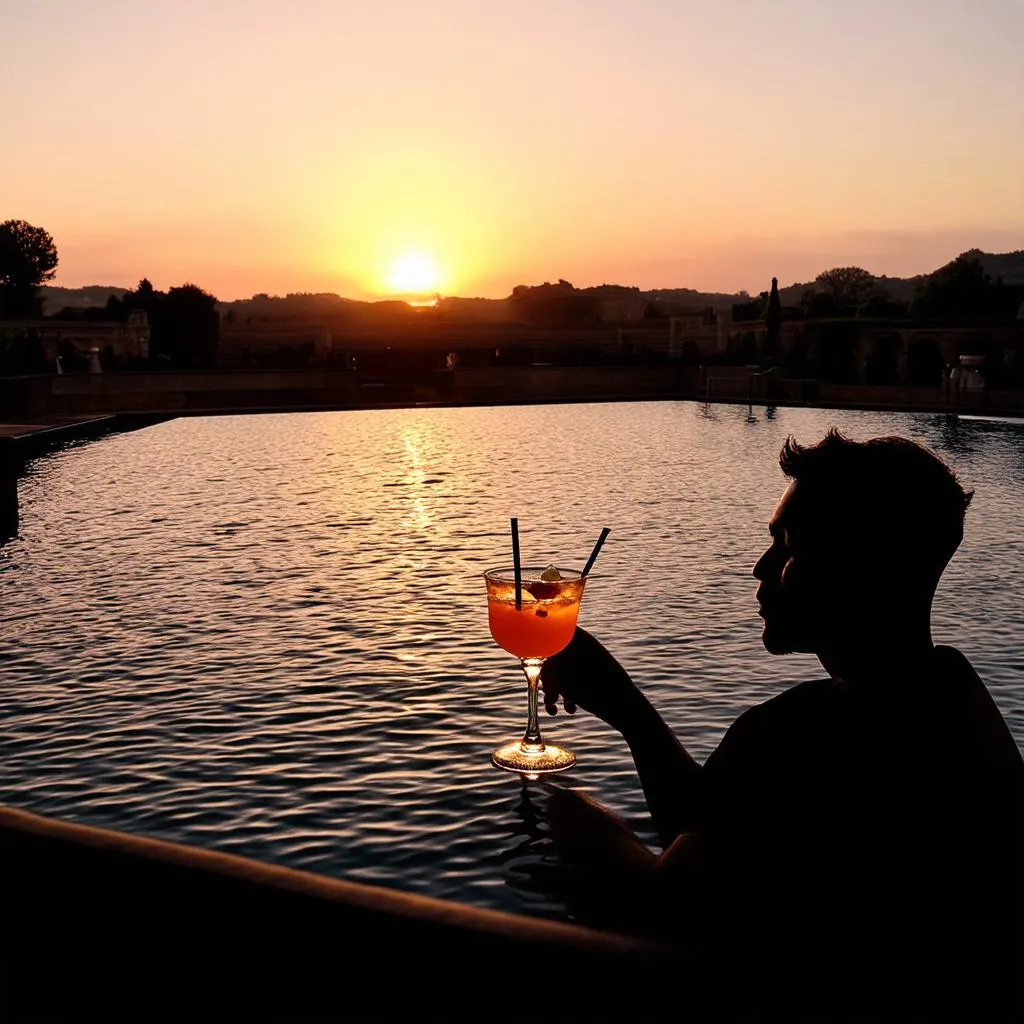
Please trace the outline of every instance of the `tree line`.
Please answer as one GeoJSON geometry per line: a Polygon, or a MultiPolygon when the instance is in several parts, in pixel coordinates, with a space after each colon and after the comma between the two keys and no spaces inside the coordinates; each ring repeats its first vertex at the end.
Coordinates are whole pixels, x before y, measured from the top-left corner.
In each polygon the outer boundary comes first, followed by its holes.
{"type": "MultiPolygon", "coordinates": [[[[912,298],[898,298],[891,295],[884,281],[859,266],[835,267],[820,273],[794,304],[784,306],[780,303],[777,282],[774,278],[772,292],[764,291],[755,299],[733,304],[734,319],[794,319],[820,320],[845,318],[957,320],[1014,318],[1024,302],[1024,286],[1005,283],[986,273],[979,250],[970,250],[920,281],[912,298]]],[[[522,323],[584,326],[602,321],[602,298],[634,294],[643,300],[646,296],[637,289],[601,287],[580,289],[563,279],[534,286],[518,285],[512,290],[510,305],[522,323]]],[[[655,320],[670,316],[676,303],[647,298],[646,319],[655,320]]]]}
{"type": "MultiPolygon", "coordinates": [[[[921,280],[912,299],[891,296],[884,282],[859,266],[837,267],[820,273],[795,304],[782,305],[776,280],[756,299],[732,306],[734,320],[764,319],[773,351],[781,320],[794,319],[826,322],[857,318],[882,320],[927,319],[955,322],[1013,318],[1024,305],[1024,285],[1008,284],[986,273],[979,250],[970,250],[921,280]]],[[[82,308],[64,307],[51,321],[126,322],[136,313],[144,313],[149,330],[149,357],[135,361],[108,348],[100,354],[104,368],[200,368],[216,365],[221,322],[216,297],[191,282],[161,292],[146,278],[120,297],[110,296],[105,306],[82,308]]],[[[48,231],[19,219],[0,222],[0,374],[35,373],[52,369],[32,328],[4,331],[2,321],[35,322],[43,317],[39,288],[54,277],[58,263],[58,249],[48,231]]],[[[646,297],[639,289],[608,285],[580,290],[564,279],[551,283],[513,288],[509,303],[519,323],[567,327],[601,325],[603,300],[646,297]]],[[[60,351],[65,370],[86,369],[88,360],[68,341],[60,351]]],[[[649,297],[643,316],[650,321],[670,316],[672,307],[649,297]]],[[[416,312],[399,303],[407,315],[416,312]]]]}
{"type": "MultiPolygon", "coordinates": [[[[101,361],[107,369],[158,368],[199,368],[215,366],[220,329],[216,297],[191,282],[164,291],[156,290],[148,279],[143,278],[136,288],[119,297],[111,295],[105,306],[80,309],[65,307],[50,320],[127,323],[133,313],[144,313],[149,331],[149,356],[142,360],[116,353],[108,344],[101,353],[101,361]]],[[[15,374],[46,372],[51,369],[36,331],[31,326],[11,332],[3,330],[2,321],[39,321],[43,316],[39,287],[54,277],[59,260],[53,237],[44,229],[20,220],[0,222],[0,373],[15,374]]],[[[64,370],[85,370],[88,365],[87,357],[66,341],[58,351],[64,370]]]]}
{"type": "MultiPolygon", "coordinates": [[[[900,300],[891,296],[883,282],[862,268],[854,266],[833,268],[818,275],[813,285],[804,291],[795,310],[807,319],[830,319],[853,316],[874,319],[934,319],[950,321],[1015,317],[1024,302],[1024,286],[1004,283],[1000,277],[993,278],[985,271],[979,250],[970,250],[921,280],[910,300],[900,300]]],[[[762,308],[767,308],[769,293],[762,293],[760,300],[762,308]]]]}
{"type": "Polygon", "coordinates": [[[156,289],[148,279],[143,278],[135,289],[126,291],[120,298],[111,294],[104,306],[80,308],[66,307],[52,317],[55,321],[127,322],[132,313],[145,312],[150,333],[149,348],[149,362],[158,365],[185,368],[198,368],[214,366],[220,330],[220,320],[215,297],[198,286],[190,283],[174,287],[165,292],[156,289]]]}

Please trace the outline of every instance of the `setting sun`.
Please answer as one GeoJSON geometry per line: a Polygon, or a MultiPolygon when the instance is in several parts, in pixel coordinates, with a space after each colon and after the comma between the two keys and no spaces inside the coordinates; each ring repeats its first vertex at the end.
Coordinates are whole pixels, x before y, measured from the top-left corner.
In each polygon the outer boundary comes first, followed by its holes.
{"type": "Polygon", "coordinates": [[[388,273],[388,284],[394,291],[404,294],[420,294],[437,291],[440,280],[440,273],[436,262],[432,256],[423,252],[415,251],[405,253],[393,262],[388,273]]]}

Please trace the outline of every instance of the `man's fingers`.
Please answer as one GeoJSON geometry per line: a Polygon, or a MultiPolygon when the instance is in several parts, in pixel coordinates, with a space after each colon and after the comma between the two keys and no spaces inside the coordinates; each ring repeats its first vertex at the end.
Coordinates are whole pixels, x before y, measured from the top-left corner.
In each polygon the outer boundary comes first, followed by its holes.
{"type": "MultiPolygon", "coordinates": [[[[553,716],[557,715],[558,711],[557,701],[548,701],[545,697],[545,709],[548,715],[553,716]]],[[[577,705],[563,697],[563,705],[567,714],[574,715],[577,710],[577,705]]]]}
{"type": "MultiPolygon", "coordinates": [[[[554,717],[558,712],[558,703],[561,702],[566,712],[571,715],[577,711],[577,704],[566,696],[561,685],[566,679],[566,674],[557,667],[552,665],[550,658],[541,676],[541,684],[545,708],[548,714],[554,717]]],[[[564,651],[552,657],[566,662],[566,653],[564,651]]],[[[572,670],[567,675],[572,679],[572,670]]],[[[572,661],[567,662],[571,667],[572,661]]]]}
{"type": "Polygon", "coordinates": [[[547,713],[552,716],[556,715],[558,710],[558,702],[561,701],[566,712],[571,715],[576,713],[577,705],[564,694],[556,681],[552,680],[545,682],[542,677],[543,700],[547,713]]]}
{"type": "Polygon", "coordinates": [[[543,698],[546,705],[555,704],[562,695],[558,683],[553,679],[545,679],[542,675],[541,680],[541,689],[543,694],[543,698]]]}

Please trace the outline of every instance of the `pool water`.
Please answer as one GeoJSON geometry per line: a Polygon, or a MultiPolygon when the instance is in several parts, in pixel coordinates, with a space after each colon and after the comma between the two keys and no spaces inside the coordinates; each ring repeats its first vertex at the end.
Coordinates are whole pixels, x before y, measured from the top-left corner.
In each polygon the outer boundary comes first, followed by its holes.
{"type": "MultiPolygon", "coordinates": [[[[809,444],[834,425],[856,438],[896,433],[921,441],[945,457],[975,491],[963,544],[941,583],[933,617],[935,641],[960,646],[986,680],[1019,745],[1024,745],[1024,654],[1019,637],[1024,569],[1024,427],[927,415],[797,409],[757,410],[749,423],[745,406],[656,402],[374,411],[186,418],[73,446],[33,462],[20,482],[21,534],[0,548],[0,801],[26,809],[484,906],[557,917],[565,910],[533,877],[549,856],[543,788],[492,768],[489,752],[525,727],[526,687],[515,660],[489,636],[482,570],[510,562],[509,517],[519,517],[524,562],[581,565],[604,526],[612,528],[584,597],[581,619],[625,664],[694,755],[703,760],[741,710],[821,671],[810,657],[773,658],[761,647],[751,568],[767,543],[767,521],[785,485],[776,457],[788,433],[809,444]]],[[[597,796],[649,839],[642,794],[623,740],[582,712],[541,721],[547,736],[574,749],[579,763],[562,781],[597,796]]]]}

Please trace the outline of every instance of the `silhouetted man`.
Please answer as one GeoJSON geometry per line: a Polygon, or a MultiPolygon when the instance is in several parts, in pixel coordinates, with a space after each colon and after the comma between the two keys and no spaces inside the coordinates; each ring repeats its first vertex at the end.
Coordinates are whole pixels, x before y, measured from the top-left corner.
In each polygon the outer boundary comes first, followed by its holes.
{"type": "Polygon", "coordinates": [[[816,654],[830,678],[799,684],[738,717],[703,766],[688,754],[617,661],[583,629],[544,669],[545,703],[553,714],[557,700],[589,710],[621,733],[630,746],[655,827],[666,849],[657,857],[600,806],[567,790],[551,792],[552,829],[570,867],[572,907],[583,922],[648,934],[686,945],[700,969],[680,989],[704,979],[727,1010],[793,1017],[873,1019],[957,1014],[976,1019],[1018,1019],[1024,760],[986,688],[960,652],[931,643],[930,610],[939,577],[961,541],[970,496],[941,461],[915,443],[894,437],[855,443],[833,431],[817,446],[786,442],[779,463],[791,482],[770,522],[771,544],[754,568],[765,647],[772,653],[805,652],[816,654]]]}

